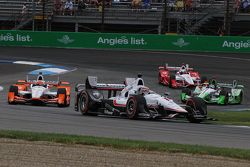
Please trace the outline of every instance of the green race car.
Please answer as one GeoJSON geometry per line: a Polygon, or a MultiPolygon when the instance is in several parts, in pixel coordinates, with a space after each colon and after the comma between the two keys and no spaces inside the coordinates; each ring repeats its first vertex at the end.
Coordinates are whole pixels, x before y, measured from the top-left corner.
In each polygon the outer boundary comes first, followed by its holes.
{"type": "Polygon", "coordinates": [[[202,98],[206,103],[211,104],[227,105],[228,104],[241,104],[243,99],[243,90],[244,86],[242,85],[238,85],[236,80],[234,80],[232,84],[224,83],[217,83],[217,81],[213,79],[208,83],[204,83],[198,86],[197,85],[195,89],[192,93],[192,90],[188,88],[184,88],[182,91],[181,96],[181,100],[184,104],[189,98],[196,96],[202,98]]]}

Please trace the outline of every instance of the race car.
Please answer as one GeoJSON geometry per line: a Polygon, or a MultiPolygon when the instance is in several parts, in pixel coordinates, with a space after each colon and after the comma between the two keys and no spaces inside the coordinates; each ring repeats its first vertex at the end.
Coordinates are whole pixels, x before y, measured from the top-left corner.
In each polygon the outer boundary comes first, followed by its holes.
{"type": "Polygon", "coordinates": [[[23,103],[21,104],[30,103],[36,105],[52,104],[56,104],[60,107],[68,107],[70,104],[70,85],[68,82],[56,81],[46,81],[44,80],[44,76],[40,73],[35,80],[29,80],[28,75],[26,80],[18,80],[18,82],[10,86],[8,94],[8,103],[11,104],[18,104],[23,103]]]}
{"type": "Polygon", "coordinates": [[[124,84],[115,84],[97,83],[97,77],[92,76],[88,76],[86,80],[85,84],[77,84],[75,88],[76,93],[75,98],[75,110],[80,111],[83,115],[90,114],[95,115],[102,114],[106,114],[114,116],[124,116],[130,119],[144,118],[149,119],[163,119],[179,117],[186,117],[189,122],[198,123],[206,119],[207,113],[207,107],[203,100],[197,97],[191,98],[186,102],[186,105],[181,106],[177,104],[171,99],[166,95],[162,96],[154,92],[144,85],[144,81],[141,77],[141,75],[138,75],[138,78],[126,78],[124,84]]]}
{"type": "Polygon", "coordinates": [[[206,103],[211,104],[227,105],[228,104],[241,104],[243,99],[243,90],[244,86],[242,85],[238,85],[236,80],[234,80],[232,84],[224,83],[219,83],[214,79],[213,79],[209,81],[209,82],[201,84],[202,85],[197,86],[193,92],[189,88],[185,88],[182,90],[181,97],[181,101],[185,103],[189,98],[198,97],[202,98],[206,103]]]}
{"type": "Polygon", "coordinates": [[[201,77],[199,73],[198,72],[193,70],[193,68],[190,68],[188,64],[182,64],[182,66],[180,67],[171,67],[166,64],[164,68],[164,66],[160,66],[159,69],[158,81],[159,83],[170,87],[170,88],[174,88],[193,87],[198,85],[201,83],[205,82],[207,79],[206,77],[201,77]]]}

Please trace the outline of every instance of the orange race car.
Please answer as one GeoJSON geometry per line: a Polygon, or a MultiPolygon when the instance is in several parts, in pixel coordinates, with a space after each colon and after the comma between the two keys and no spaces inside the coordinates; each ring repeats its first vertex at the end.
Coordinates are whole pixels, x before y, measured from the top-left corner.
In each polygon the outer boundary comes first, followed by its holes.
{"type": "Polygon", "coordinates": [[[68,107],[70,104],[70,91],[71,93],[70,85],[68,82],[64,82],[57,80],[59,81],[46,81],[45,82],[44,77],[40,72],[36,79],[32,80],[28,80],[28,75],[26,80],[18,80],[18,82],[17,83],[10,86],[8,94],[8,103],[11,104],[29,103],[37,105],[52,104],[56,104],[60,107],[68,107]]]}

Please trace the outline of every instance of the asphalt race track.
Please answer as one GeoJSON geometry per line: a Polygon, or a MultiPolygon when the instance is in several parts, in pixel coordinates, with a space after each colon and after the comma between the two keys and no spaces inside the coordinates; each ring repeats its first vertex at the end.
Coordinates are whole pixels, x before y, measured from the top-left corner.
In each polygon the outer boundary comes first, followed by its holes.
{"type": "Polygon", "coordinates": [[[71,106],[68,108],[59,108],[52,106],[7,105],[7,94],[9,85],[15,82],[19,79],[24,79],[26,74],[30,71],[39,68],[34,66],[5,64],[0,64],[0,84],[4,89],[0,94],[0,129],[19,130],[42,132],[49,132],[98,136],[119,138],[181,143],[240,148],[250,149],[250,127],[241,127],[214,125],[205,123],[199,124],[193,124],[180,120],[153,121],[143,120],[130,120],[122,118],[83,116],[79,113],[74,111],[74,95],[73,88],[76,83],[83,82],[87,75],[97,76],[101,82],[108,83],[122,83],[125,77],[136,77],[137,73],[142,73],[146,85],[158,93],[170,92],[172,97],[178,102],[179,98],[180,90],[171,90],[157,83],[158,66],[167,63],[171,66],[177,66],[183,63],[188,63],[203,75],[209,78],[214,77],[223,82],[232,82],[233,79],[237,79],[239,83],[245,85],[244,96],[244,100],[242,105],[223,106],[209,106],[209,110],[217,110],[221,111],[250,109],[250,95],[248,94],[250,90],[250,58],[249,54],[229,54],[207,53],[194,53],[148,52],[138,51],[132,52],[128,51],[92,50],[81,50],[61,49],[0,47],[0,60],[20,60],[40,62],[75,67],[79,70],[61,76],[61,79],[72,82],[72,95],[71,106]]]}

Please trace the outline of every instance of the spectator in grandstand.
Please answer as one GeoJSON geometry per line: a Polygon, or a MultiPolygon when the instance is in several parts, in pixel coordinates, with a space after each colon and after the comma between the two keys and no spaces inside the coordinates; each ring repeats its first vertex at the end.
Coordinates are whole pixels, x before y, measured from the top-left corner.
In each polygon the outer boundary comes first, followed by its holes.
{"type": "Polygon", "coordinates": [[[91,5],[98,8],[99,7],[99,3],[98,0],[90,0],[90,5],[91,5]]]}
{"type": "Polygon", "coordinates": [[[192,1],[191,4],[192,11],[193,9],[194,11],[199,9],[200,7],[200,2],[201,4],[200,0],[191,0],[192,1]]]}
{"type": "Polygon", "coordinates": [[[61,0],[54,0],[54,10],[55,14],[59,14],[60,16],[62,9],[62,7],[63,5],[61,0]]]}
{"type": "Polygon", "coordinates": [[[87,3],[85,1],[81,0],[79,0],[78,3],[78,8],[77,6],[78,11],[78,15],[81,15],[84,9],[86,9],[87,3]]]}
{"type": "Polygon", "coordinates": [[[22,8],[21,13],[22,17],[23,16],[27,14],[28,12],[27,4],[25,3],[24,2],[22,8]]]}
{"type": "Polygon", "coordinates": [[[177,0],[176,3],[176,10],[180,12],[182,12],[184,8],[184,4],[183,0],[177,0]]]}
{"type": "Polygon", "coordinates": [[[132,9],[139,9],[141,6],[141,0],[132,0],[131,5],[132,9]]]}
{"type": "Polygon", "coordinates": [[[71,15],[73,14],[73,4],[72,0],[68,0],[65,2],[63,14],[64,16],[67,12],[70,16],[71,15]]]}
{"type": "Polygon", "coordinates": [[[248,1],[249,0],[243,0],[242,3],[242,8],[245,13],[248,11],[250,4],[248,1]]]}
{"type": "Polygon", "coordinates": [[[105,4],[107,7],[111,7],[112,5],[112,0],[105,0],[105,4]]]}
{"type": "Polygon", "coordinates": [[[235,10],[236,15],[239,11],[240,6],[241,4],[241,0],[235,0],[234,8],[235,10]]]}
{"type": "Polygon", "coordinates": [[[37,5],[40,5],[42,2],[42,0],[38,0],[37,5]]]}
{"type": "Polygon", "coordinates": [[[176,6],[176,1],[174,0],[169,0],[168,5],[170,7],[170,11],[174,11],[176,6]]]}
{"type": "Polygon", "coordinates": [[[142,5],[144,9],[150,9],[151,5],[151,0],[143,0],[143,5],[142,5]]]}
{"type": "Polygon", "coordinates": [[[183,1],[184,3],[184,10],[187,11],[191,11],[192,9],[192,0],[185,0],[183,1]]]}

